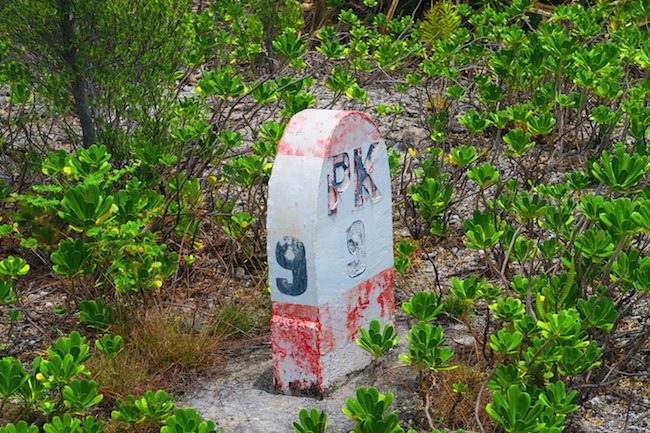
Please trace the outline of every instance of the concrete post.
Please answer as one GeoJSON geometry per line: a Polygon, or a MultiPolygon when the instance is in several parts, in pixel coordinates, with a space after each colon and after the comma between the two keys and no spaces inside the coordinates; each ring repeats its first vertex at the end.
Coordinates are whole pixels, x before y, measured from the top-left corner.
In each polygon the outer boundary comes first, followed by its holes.
{"type": "Polygon", "coordinates": [[[371,320],[394,323],[392,214],[390,176],[385,145],[376,126],[365,114],[358,112],[326,110],[304,110],[291,119],[279,144],[269,185],[268,226],[267,246],[272,304],[271,328],[275,387],[281,393],[306,393],[320,396],[340,378],[367,365],[371,358],[354,343],[360,328],[368,325],[371,320]]]}

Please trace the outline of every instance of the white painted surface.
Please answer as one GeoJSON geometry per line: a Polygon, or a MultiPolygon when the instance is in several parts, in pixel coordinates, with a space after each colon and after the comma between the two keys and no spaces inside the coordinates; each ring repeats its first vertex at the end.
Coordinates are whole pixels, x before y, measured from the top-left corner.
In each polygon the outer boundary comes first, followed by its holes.
{"type": "Polygon", "coordinates": [[[278,155],[274,162],[272,175],[269,184],[268,229],[267,251],[269,266],[269,280],[273,301],[317,306],[318,302],[315,287],[316,276],[315,255],[315,237],[316,225],[312,216],[318,197],[319,179],[312,174],[321,172],[323,162],[322,158],[278,155]],[[276,278],[288,278],[291,282],[292,272],[280,266],[275,258],[277,242],[289,235],[301,240],[306,247],[307,271],[307,289],[302,295],[296,296],[285,295],[277,289],[276,278]]]}
{"type": "MultiPolygon", "coordinates": [[[[346,191],[338,195],[339,199],[336,213],[328,216],[328,202],[326,197],[320,197],[316,204],[317,225],[315,250],[316,270],[316,289],[318,293],[318,305],[323,305],[367,279],[388,268],[393,266],[391,186],[385,146],[382,140],[376,148],[377,160],[372,176],[382,197],[378,202],[366,204],[357,208],[354,204],[354,179],[350,183],[346,191]],[[347,252],[347,230],[353,222],[359,220],[364,223],[366,235],[366,270],[359,276],[350,279],[346,271],[348,263],[355,258],[347,252]]],[[[327,191],[327,172],[328,162],[325,158],[325,168],[321,171],[319,192],[327,191]]],[[[364,158],[371,142],[353,142],[359,137],[353,137],[348,144],[351,148],[348,153],[352,153],[352,146],[362,146],[364,158]]],[[[354,168],[351,174],[354,178],[354,168]]]]}
{"type": "Polygon", "coordinates": [[[322,110],[305,110],[292,118],[281,140],[269,184],[268,234],[269,281],[274,309],[272,321],[273,354],[276,386],[284,393],[307,389],[320,393],[345,375],[368,364],[371,358],[353,342],[361,326],[365,327],[375,318],[383,323],[394,322],[394,309],[392,296],[393,266],[391,184],[385,145],[375,125],[363,113],[322,110]],[[302,271],[297,274],[291,268],[296,267],[295,252],[300,255],[304,245],[307,285],[290,285],[301,279],[302,271]],[[332,185],[338,190],[334,201],[332,185]],[[360,196],[354,192],[360,189],[364,192],[360,196]],[[295,289],[302,286],[304,292],[295,289]]]}

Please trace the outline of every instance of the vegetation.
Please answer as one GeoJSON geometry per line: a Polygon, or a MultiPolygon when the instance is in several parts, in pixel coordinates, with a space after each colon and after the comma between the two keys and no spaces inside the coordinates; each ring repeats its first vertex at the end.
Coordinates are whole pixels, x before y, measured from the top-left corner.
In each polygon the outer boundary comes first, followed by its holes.
{"type": "MultiPolygon", "coordinates": [[[[650,189],[647,182],[650,165],[650,41],[646,0],[567,2],[543,8],[529,0],[462,3],[436,0],[421,18],[393,2],[316,1],[302,5],[292,0],[135,1],[105,0],[98,2],[13,0],[0,5],[0,111],[0,326],[5,332],[0,344],[0,433],[95,433],[107,431],[215,432],[215,425],[191,409],[177,409],[170,392],[179,382],[214,362],[208,353],[227,338],[267,324],[265,235],[266,191],[277,145],[290,117],[308,107],[358,109],[373,113],[389,138],[401,141],[390,150],[396,221],[406,234],[395,246],[398,292],[411,325],[401,366],[417,371],[423,429],[554,433],[562,431],[586,391],[636,374],[624,370],[650,334],[633,316],[650,291],[650,189]],[[213,311],[179,308],[178,299],[193,300],[193,286],[214,278],[237,281],[234,295],[218,302],[213,311]],[[457,353],[445,343],[444,320],[460,321],[477,344],[472,354],[457,353]],[[440,274],[433,250],[453,250],[474,259],[455,276],[440,274]],[[50,311],[35,311],[33,282],[45,279],[61,299],[50,311]],[[42,353],[21,353],[18,334],[24,327],[34,328],[49,345],[42,353]],[[406,118],[419,122],[428,136],[417,143],[391,129],[406,118]],[[428,257],[436,277],[433,286],[421,278],[422,256],[428,257]],[[63,333],[45,332],[36,317],[50,316],[63,333]],[[632,338],[621,340],[620,327],[633,329],[632,338]],[[389,97],[375,101],[378,85],[389,97]],[[434,395],[450,404],[432,405],[434,395]]],[[[354,423],[353,432],[403,432],[396,412],[389,411],[394,395],[362,386],[342,410],[354,423]]],[[[379,373],[381,357],[398,342],[394,328],[374,323],[359,334],[358,345],[373,355],[373,380],[379,373]]],[[[297,433],[326,431],[326,413],[302,410],[293,426],[297,433]]]]}

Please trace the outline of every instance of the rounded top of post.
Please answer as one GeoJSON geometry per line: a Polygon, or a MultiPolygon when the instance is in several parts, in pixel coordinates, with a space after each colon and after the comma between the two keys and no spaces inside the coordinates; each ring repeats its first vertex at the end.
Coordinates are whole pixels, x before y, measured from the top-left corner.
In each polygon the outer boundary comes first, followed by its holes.
{"type": "Polygon", "coordinates": [[[321,158],[331,156],[342,152],[362,141],[376,141],[381,139],[380,131],[366,113],[355,111],[313,109],[306,109],[293,116],[289,122],[279,143],[277,153],[290,156],[308,156],[321,158]]]}

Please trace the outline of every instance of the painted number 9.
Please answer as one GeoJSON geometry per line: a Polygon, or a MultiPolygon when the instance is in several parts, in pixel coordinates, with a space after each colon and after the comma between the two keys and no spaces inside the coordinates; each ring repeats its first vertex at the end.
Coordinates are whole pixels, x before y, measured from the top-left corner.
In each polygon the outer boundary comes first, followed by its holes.
{"type": "Polygon", "coordinates": [[[275,252],[277,262],[283,268],[292,271],[292,281],[290,282],[285,278],[276,278],[277,289],[282,293],[291,296],[298,296],[304,293],[307,288],[307,270],[305,250],[304,244],[296,238],[285,236],[282,241],[277,242],[275,252]]]}
{"type": "MultiPolygon", "coordinates": [[[[285,278],[276,278],[276,284],[279,291],[285,295],[294,296],[298,296],[304,293],[307,288],[307,269],[305,247],[303,243],[294,237],[286,236],[281,240],[276,243],[275,254],[277,263],[283,268],[292,271],[292,282],[285,278]]],[[[362,221],[358,220],[351,224],[347,230],[347,248],[349,253],[354,257],[353,261],[349,262],[347,268],[347,275],[351,278],[357,277],[365,272],[366,268],[366,241],[365,228],[362,221]]]]}
{"type": "Polygon", "coordinates": [[[354,260],[348,263],[348,268],[347,272],[349,277],[352,278],[359,276],[366,270],[366,243],[365,228],[363,222],[359,220],[353,222],[347,230],[347,248],[349,253],[354,256],[354,260]]]}

